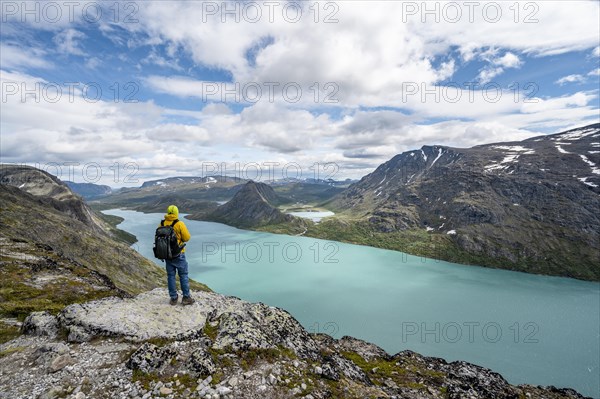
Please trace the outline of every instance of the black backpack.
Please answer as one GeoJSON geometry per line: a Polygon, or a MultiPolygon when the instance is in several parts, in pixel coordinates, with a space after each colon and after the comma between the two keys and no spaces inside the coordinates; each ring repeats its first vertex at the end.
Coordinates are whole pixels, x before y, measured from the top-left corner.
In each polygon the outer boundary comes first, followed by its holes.
{"type": "Polygon", "coordinates": [[[155,240],[153,249],[155,257],[162,260],[170,260],[179,256],[185,245],[179,246],[176,234],[174,230],[174,227],[179,220],[177,218],[170,226],[164,226],[164,220],[161,221],[161,226],[156,229],[155,236],[155,240]]]}

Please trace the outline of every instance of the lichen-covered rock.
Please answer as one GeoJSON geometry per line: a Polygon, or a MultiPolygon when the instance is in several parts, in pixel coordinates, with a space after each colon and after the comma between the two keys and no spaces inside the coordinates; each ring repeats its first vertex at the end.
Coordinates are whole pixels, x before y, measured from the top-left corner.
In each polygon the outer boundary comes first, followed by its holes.
{"type": "Polygon", "coordinates": [[[347,336],[343,336],[337,343],[341,350],[353,351],[359,354],[363,358],[368,361],[377,358],[385,358],[389,356],[383,349],[374,344],[352,337],[347,336]]]}
{"type": "Polygon", "coordinates": [[[24,321],[21,330],[24,334],[42,336],[47,336],[51,338],[56,337],[59,331],[59,326],[57,318],[46,311],[41,312],[32,312],[24,321]]]}
{"type": "Polygon", "coordinates": [[[218,318],[218,333],[213,347],[218,349],[231,348],[235,350],[262,349],[273,349],[280,346],[293,350],[298,357],[316,359],[318,349],[317,345],[305,329],[287,312],[281,309],[272,307],[262,304],[246,304],[235,311],[221,314],[218,318]]]}
{"type": "Polygon", "coordinates": [[[239,314],[229,312],[222,314],[219,318],[218,333],[215,344],[212,346],[217,349],[231,348],[233,350],[266,349],[271,349],[276,347],[270,342],[267,336],[256,324],[239,314]]]}
{"type": "Polygon", "coordinates": [[[200,347],[191,354],[189,362],[192,369],[199,374],[207,376],[212,374],[216,371],[216,367],[211,356],[209,352],[204,349],[205,348],[200,347]]]}
{"type": "Polygon", "coordinates": [[[160,371],[173,359],[176,354],[174,350],[168,347],[159,347],[150,343],[145,343],[133,353],[126,363],[127,367],[133,370],[139,370],[148,373],[160,371]]]}
{"type": "Polygon", "coordinates": [[[107,336],[120,337],[125,337],[134,341],[144,341],[152,338],[183,339],[197,336],[205,323],[206,317],[209,312],[216,309],[222,312],[233,303],[241,300],[213,293],[195,292],[196,303],[190,306],[170,306],[168,294],[165,289],[156,289],[131,298],[122,299],[113,297],[81,304],[74,304],[66,307],[59,315],[60,324],[69,331],[77,330],[79,334],[85,333],[91,337],[107,336]]]}
{"type": "Polygon", "coordinates": [[[499,398],[506,399],[518,399],[520,394],[499,374],[488,369],[464,362],[460,361],[451,363],[447,365],[442,365],[441,369],[447,371],[449,382],[447,391],[449,399],[459,399],[467,397],[493,399],[499,398]]]}
{"type": "Polygon", "coordinates": [[[321,375],[325,378],[335,381],[339,381],[340,377],[340,375],[336,368],[332,363],[328,362],[323,364],[320,371],[321,371],[321,375]]]}
{"type": "Polygon", "coordinates": [[[164,289],[156,289],[141,294],[134,298],[111,298],[68,306],[59,315],[60,325],[68,331],[70,342],[85,342],[94,337],[121,337],[136,341],[144,341],[155,338],[182,340],[196,339],[205,335],[204,330],[207,319],[218,322],[218,331],[213,347],[217,349],[231,348],[235,350],[287,348],[295,352],[298,357],[316,359],[318,350],[317,345],[305,329],[287,312],[281,309],[261,304],[248,303],[239,299],[210,292],[193,292],[196,302],[190,306],[169,306],[168,301],[168,292],[164,289]]]}
{"type": "Polygon", "coordinates": [[[70,342],[80,343],[89,341],[92,339],[93,335],[89,333],[81,326],[72,325],[65,328],[68,333],[67,340],[70,342]]]}

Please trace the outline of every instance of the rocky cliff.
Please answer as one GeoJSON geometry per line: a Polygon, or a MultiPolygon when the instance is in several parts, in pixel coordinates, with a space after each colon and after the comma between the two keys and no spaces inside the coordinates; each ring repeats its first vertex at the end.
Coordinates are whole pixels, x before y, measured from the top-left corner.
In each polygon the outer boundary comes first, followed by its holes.
{"type": "Polygon", "coordinates": [[[425,231],[437,241],[448,240],[447,246],[461,252],[461,256],[452,257],[452,251],[438,254],[457,262],[469,263],[469,254],[475,263],[536,273],[552,274],[600,281],[600,123],[561,133],[533,138],[522,141],[482,145],[466,149],[441,146],[424,146],[420,149],[399,154],[337,196],[330,206],[343,214],[362,219],[373,231],[387,233],[420,230],[425,231]]]}
{"type": "Polygon", "coordinates": [[[167,290],[157,289],[128,299],[110,298],[68,306],[56,316],[41,312],[31,314],[21,326],[25,335],[0,346],[0,398],[145,398],[254,398],[258,399],[283,398],[351,398],[460,399],[583,398],[573,390],[509,384],[496,372],[464,362],[448,363],[442,359],[425,357],[406,350],[391,356],[375,345],[348,336],[337,340],[322,334],[310,334],[289,314],[281,309],[208,292],[193,292],[197,302],[189,307],[167,305],[167,290]]]}

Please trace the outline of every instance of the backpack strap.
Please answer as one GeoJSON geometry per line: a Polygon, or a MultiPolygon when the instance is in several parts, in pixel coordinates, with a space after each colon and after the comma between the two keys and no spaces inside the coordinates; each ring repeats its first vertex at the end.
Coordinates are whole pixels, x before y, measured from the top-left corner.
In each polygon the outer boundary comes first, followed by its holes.
{"type": "Polygon", "coordinates": [[[175,226],[178,221],[179,223],[179,220],[177,219],[175,220],[174,221],[170,226],[174,228],[174,226],[175,226]]]}
{"type": "Polygon", "coordinates": [[[164,226],[165,219],[164,221],[164,219],[162,220],[161,221],[160,225],[163,226],[164,226]]]}

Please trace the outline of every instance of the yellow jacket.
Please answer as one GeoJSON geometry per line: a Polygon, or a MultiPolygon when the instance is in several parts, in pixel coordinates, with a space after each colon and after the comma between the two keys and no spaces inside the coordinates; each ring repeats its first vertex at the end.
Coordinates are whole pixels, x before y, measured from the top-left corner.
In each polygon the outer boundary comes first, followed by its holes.
{"type": "MultiPolygon", "coordinates": [[[[173,229],[174,229],[176,235],[178,239],[178,243],[180,246],[184,243],[190,240],[191,236],[186,226],[183,221],[179,220],[173,229]]],[[[172,224],[178,217],[172,214],[166,214],[165,217],[164,226],[168,226],[172,224]]],[[[181,251],[185,253],[185,248],[181,251]]]]}

